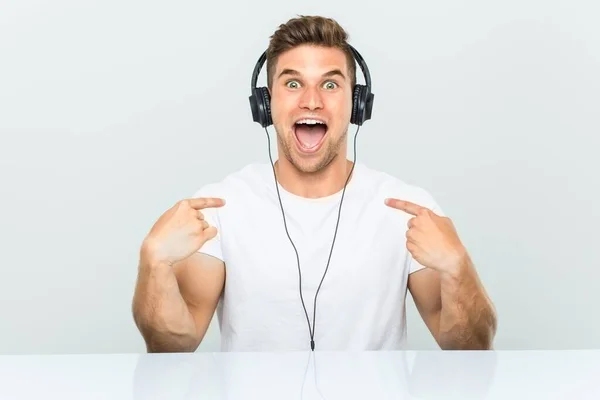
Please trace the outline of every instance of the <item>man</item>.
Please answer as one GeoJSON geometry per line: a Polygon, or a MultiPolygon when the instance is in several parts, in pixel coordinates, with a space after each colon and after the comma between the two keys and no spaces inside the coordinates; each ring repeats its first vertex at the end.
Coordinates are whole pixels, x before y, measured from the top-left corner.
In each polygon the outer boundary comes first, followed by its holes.
{"type": "Polygon", "coordinates": [[[333,20],[320,17],[297,17],[280,26],[271,39],[268,51],[267,73],[272,119],[277,133],[279,157],[275,164],[251,164],[216,183],[206,184],[191,198],[180,202],[160,216],[141,246],[139,272],[133,304],[134,318],[150,352],[192,352],[200,345],[216,309],[218,313],[223,351],[350,350],[402,349],[406,340],[405,295],[409,290],[420,314],[441,349],[491,349],[496,329],[495,310],[479,280],[473,264],[451,223],[427,191],[347,159],[347,135],[352,108],[356,66],[347,45],[347,33],[333,20]]]}

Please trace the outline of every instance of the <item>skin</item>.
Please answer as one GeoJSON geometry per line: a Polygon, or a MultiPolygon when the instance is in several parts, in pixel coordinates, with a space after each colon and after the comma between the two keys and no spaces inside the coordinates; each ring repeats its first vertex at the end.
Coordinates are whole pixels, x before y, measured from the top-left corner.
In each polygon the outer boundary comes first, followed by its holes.
{"type": "Polygon", "coordinates": [[[273,123],[277,133],[279,151],[281,155],[275,165],[277,175],[281,185],[292,193],[309,198],[323,197],[334,193],[342,189],[353,164],[346,158],[348,130],[352,104],[352,89],[345,56],[341,50],[315,46],[303,45],[288,51],[280,55],[270,90],[271,98],[273,123]],[[292,128],[294,121],[302,117],[316,117],[324,119],[327,124],[327,132],[324,143],[316,153],[304,154],[297,146],[292,128]]]}
{"type": "MultiPolygon", "coordinates": [[[[280,54],[270,89],[273,121],[277,133],[279,157],[275,167],[279,182],[287,190],[299,196],[314,198],[331,195],[342,189],[353,164],[347,158],[347,138],[352,102],[352,89],[344,53],[338,49],[304,45],[280,54]],[[314,153],[303,152],[297,144],[292,127],[295,121],[301,117],[325,119],[328,129],[322,146],[314,153]]],[[[141,246],[137,281],[132,308],[135,322],[144,338],[149,352],[195,351],[205,334],[214,313],[225,282],[225,267],[222,261],[196,252],[205,242],[216,235],[216,229],[204,221],[202,210],[209,207],[222,207],[225,199],[187,199],[178,203],[164,213],[154,225],[141,246]]],[[[496,318],[494,308],[481,283],[466,250],[462,244],[450,219],[438,216],[426,208],[398,199],[382,199],[382,205],[411,215],[406,237],[397,238],[400,246],[405,244],[414,259],[427,267],[408,276],[408,288],[425,323],[442,349],[491,349],[496,329],[496,318]]]]}
{"type": "Polygon", "coordinates": [[[144,339],[148,352],[192,352],[196,350],[204,336],[212,318],[225,283],[225,266],[221,260],[197,252],[205,242],[215,237],[217,230],[205,221],[202,210],[214,207],[223,207],[225,203],[224,199],[204,198],[182,200],[169,209],[157,220],[144,240],[140,249],[140,257],[137,280],[132,305],[132,311],[135,323],[144,339]]]}
{"type": "Polygon", "coordinates": [[[385,199],[384,203],[388,206],[411,215],[407,227],[405,241],[407,249],[415,260],[426,267],[409,275],[408,287],[417,308],[428,328],[442,349],[492,350],[497,326],[496,311],[479,278],[474,265],[465,247],[462,243],[450,218],[441,216],[426,208],[410,202],[399,199],[385,199]]]}

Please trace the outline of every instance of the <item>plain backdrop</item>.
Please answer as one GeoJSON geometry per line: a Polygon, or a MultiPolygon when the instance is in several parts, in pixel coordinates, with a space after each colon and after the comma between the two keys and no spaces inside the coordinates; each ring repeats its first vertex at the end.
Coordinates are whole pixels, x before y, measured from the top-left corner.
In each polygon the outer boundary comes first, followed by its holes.
{"type": "MultiPolygon", "coordinates": [[[[350,42],[363,54],[371,70],[375,100],[374,118],[361,128],[358,141],[358,160],[428,190],[454,221],[500,314],[496,349],[565,349],[600,347],[600,245],[600,191],[598,150],[600,146],[600,4],[595,1],[372,1],[234,2],[162,1],[4,0],[0,4],[0,353],[82,353],[145,352],[145,346],[132,320],[131,307],[140,243],[156,219],[175,202],[251,162],[268,162],[266,131],[252,121],[248,101],[252,68],[277,26],[300,13],[333,17],[350,33],[350,42]]],[[[407,305],[410,349],[437,348],[410,300],[407,305]]],[[[219,350],[218,326],[213,322],[199,351],[219,350]]]]}

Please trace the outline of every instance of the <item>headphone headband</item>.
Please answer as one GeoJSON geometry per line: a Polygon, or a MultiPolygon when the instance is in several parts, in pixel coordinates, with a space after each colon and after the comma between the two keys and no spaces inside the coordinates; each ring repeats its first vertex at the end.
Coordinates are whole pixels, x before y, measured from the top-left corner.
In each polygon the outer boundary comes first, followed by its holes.
{"type": "Polygon", "coordinates": [[[260,73],[262,67],[266,61],[267,55],[267,51],[265,50],[259,58],[256,64],[252,75],[251,84],[251,91],[255,89],[258,81],[258,77],[260,73]]]}
{"type": "MultiPolygon", "coordinates": [[[[371,76],[367,65],[361,54],[351,45],[347,44],[355,60],[359,66],[365,79],[365,85],[355,84],[353,91],[353,102],[351,118],[350,122],[361,126],[365,121],[371,118],[374,95],[371,91],[371,76]]],[[[265,50],[256,62],[252,75],[251,82],[251,90],[250,103],[253,120],[261,124],[261,126],[266,127],[272,124],[270,108],[270,95],[267,87],[257,87],[258,77],[262,68],[266,61],[267,57],[267,50],[265,50]]]]}
{"type": "Polygon", "coordinates": [[[364,59],[360,53],[352,46],[348,44],[348,46],[354,55],[354,57],[358,64],[362,72],[365,79],[365,84],[369,91],[371,90],[371,78],[369,70],[367,65],[364,59]]]}

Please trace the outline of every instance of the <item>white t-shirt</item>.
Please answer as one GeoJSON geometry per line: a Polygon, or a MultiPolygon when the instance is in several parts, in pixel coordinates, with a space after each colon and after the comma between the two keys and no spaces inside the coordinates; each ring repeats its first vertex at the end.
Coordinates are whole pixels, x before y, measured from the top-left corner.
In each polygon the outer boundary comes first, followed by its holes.
{"type": "MultiPolygon", "coordinates": [[[[404,348],[406,337],[405,301],[408,274],[423,268],[411,256],[406,247],[407,222],[413,216],[384,205],[384,199],[390,197],[404,199],[429,208],[438,214],[443,213],[427,191],[357,162],[344,196],[337,235],[328,270],[317,298],[315,337],[315,350],[395,350],[404,348]]],[[[226,284],[217,309],[222,351],[285,351],[310,349],[310,338],[307,320],[300,298],[297,255],[286,233],[271,163],[249,165],[229,175],[220,182],[208,184],[195,193],[194,197],[222,197],[227,202],[223,207],[203,210],[206,220],[218,229],[217,236],[203,245],[200,251],[223,260],[226,266],[226,284]]],[[[288,192],[279,185],[288,230],[299,255],[304,303],[312,326],[315,293],[325,271],[334,234],[342,192],[319,199],[303,198],[288,192]]]]}

